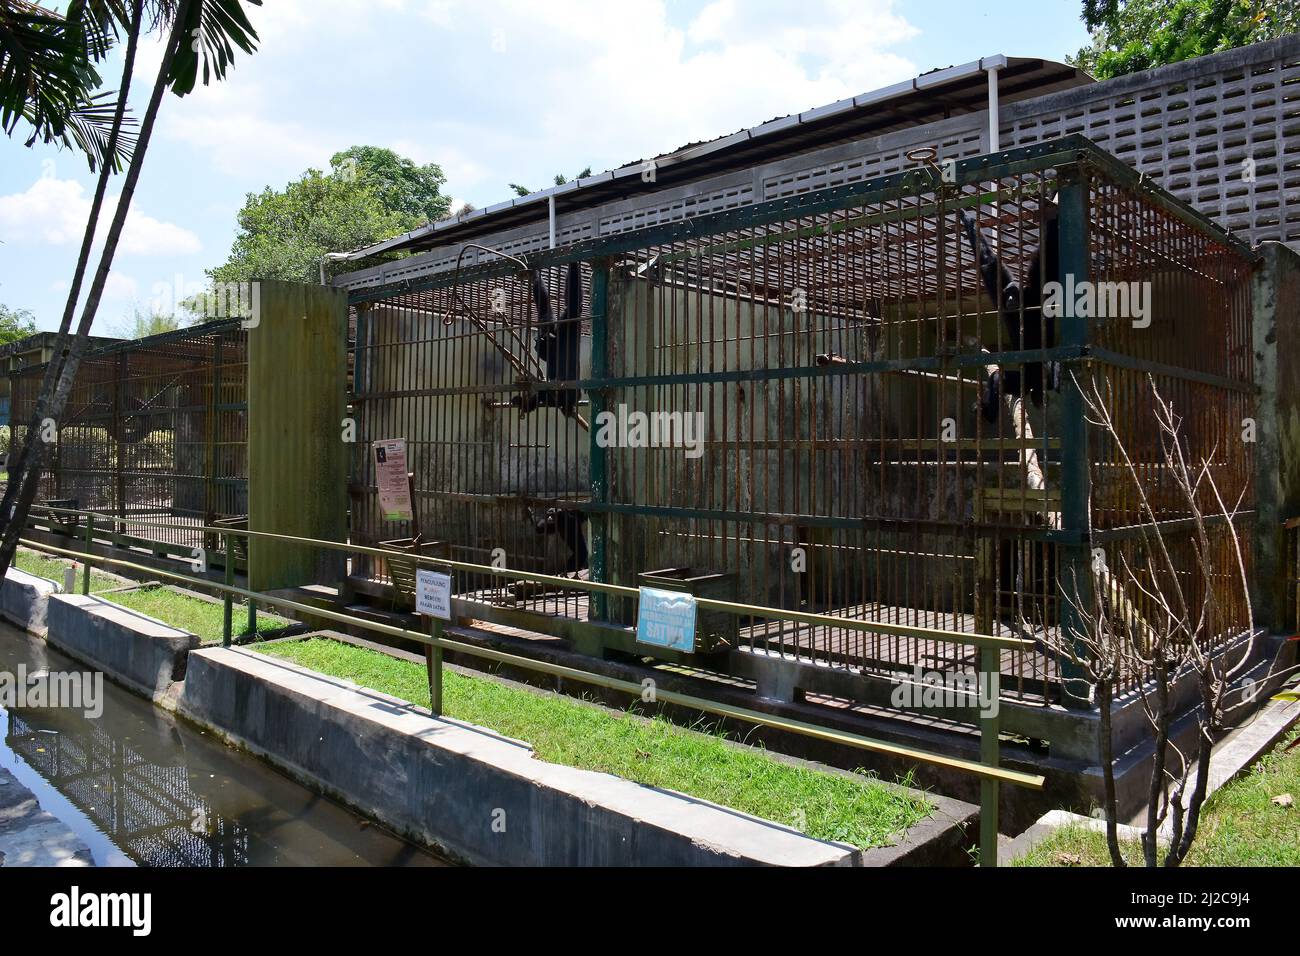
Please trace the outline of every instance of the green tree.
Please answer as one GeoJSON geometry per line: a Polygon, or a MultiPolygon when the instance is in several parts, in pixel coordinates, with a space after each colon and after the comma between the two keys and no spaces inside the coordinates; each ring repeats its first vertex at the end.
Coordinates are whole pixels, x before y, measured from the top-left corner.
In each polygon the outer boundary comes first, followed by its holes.
{"type": "Polygon", "coordinates": [[[0,344],[6,344],[31,335],[37,331],[33,315],[30,311],[23,309],[15,309],[0,303],[0,344]]]}
{"type": "Polygon", "coordinates": [[[1300,31],[1300,0],[1084,0],[1082,18],[1092,34],[1092,43],[1067,60],[1097,78],[1106,79],[1270,39],[1300,31]]]}
{"type": "MultiPolygon", "coordinates": [[[[105,233],[99,261],[91,282],[75,333],[69,339],[72,317],[77,307],[110,171],[116,170],[116,163],[103,161],[54,350],[55,359],[47,366],[28,427],[0,505],[3,533],[0,543],[0,577],[8,568],[27,520],[50,449],[47,442],[36,440],[45,417],[59,421],[75,380],[138,182],[162,100],[167,91],[181,97],[193,91],[201,75],[204,84],[223,78],[238,49],[252,54],[258,38],[241,4],[260,5],[262,0],[148,0],[130,0],[129,4],[97,2],[96,7],[113,19],[114,33],[120,28],[128,34],[120,87],[105,140],[103,156],[116,157],[125,122],[125,113],[140,36],[158,31],[166,37],[153,87],[142,119],[114,214],[105,233]]],[[[73,57],[43,63],[34,75],[0,69],[0,104],[22,102],[24,94],[16,85],[55,78],[65,82],[84,66],[84,59],[73,57]]]]}
{"type": "Polygon", "coordinates": [[[176,330],[181,328],[181,321],[174,315],[158,312],[149,312],[139,308],[135,308],[125,322],[113,329],[112,334],[122,338],[138,339],[153,335],[176,330]]]}
{"type": "Polygon", "coordinates": [[[432,163],[420,165],[388,148],[369,146],[353,146],[334,155],[329,162],[336,175],[364,177],[387,209],[403,213],[410,217],[419,225],[440,220],[450,211],[451,199],[442,193],[446,178],[440,166],[432,163]]]}
{"type": "MultiPolygon", "coordinates": [[[[509,186],[518,196],[526,196],[534,192],[529,187],[515,183],[510,183],[509,186]]],[[[555,186],[563,185],[571,181],[563,174],[558,174],[553,177],[553,182],[555,186]]],[[[578,180],[588,177],[592,174],[592,169],[589,165],[572,178],[578,180]]]]}
{"type": "MultiPolygon", "coordinates": [[[[207,272],[215,282],[240,282],[267,279],[281,279],[317,283],[320,263],[326,253],[353,250],[408,231],[425,221],[425,213],[388,206],[383,198],[387,185],[360,169],[355,176],[342,162],[329,175],[313,168],[280,191],[268,187],[259,194],[249,194],[238,216],[238,232],[226,263],[207,272]]],[[[360,267],[360,263],[326,263],[331,274],[360,267]]]]}

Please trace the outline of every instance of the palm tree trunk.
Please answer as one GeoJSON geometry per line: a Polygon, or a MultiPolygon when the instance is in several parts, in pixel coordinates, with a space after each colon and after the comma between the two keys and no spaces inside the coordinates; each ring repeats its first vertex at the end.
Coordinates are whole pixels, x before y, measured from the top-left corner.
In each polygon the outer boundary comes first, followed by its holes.
{"type": "MultiPolygon", "coordinates": [[[[110,177],[115,167],[116,148],[124,117],[132,78],[143,12],[143,0],[135,0],[128,29],[128,38],[118,99],[103,162],[99,174],[80,251],[50,360],[47,364],[33,412],[16,457],[11,457],[8,469],[9,477],[0,506],[0,515],[10,515],[22,482],[17,478],[26,474],[30,451],[48,411],[63,363],[63,354],[68,345],[68,335],[96,234],[99,218],[110,177]]],[[[0,548],[0,579],[5,574],[12,558],[12,551],[0,548]]]]}
{"type": "MultiPolygon", "coordinates": [[[[168,76],[174,56],[185,38],[184,27],[194,0],[184,0],[172,24],[171,31],[123,186],[75,336],[71,342],[47,410],[47,417],[57,420],[61,416],[87,347],[88,333],[96,315],[141,171],[162,98],[168,87],[168,76]]],[[[0,540],[0,568],[6,568],[11,561],[26,522],[29,510],[38,490],[40,479],[50,445],[42,441],[31,441],[28,435],[28,462],[18,479],[19,487],[0,540]]],[[[138,18],[132,29],[140,30],[138,18]]]]}

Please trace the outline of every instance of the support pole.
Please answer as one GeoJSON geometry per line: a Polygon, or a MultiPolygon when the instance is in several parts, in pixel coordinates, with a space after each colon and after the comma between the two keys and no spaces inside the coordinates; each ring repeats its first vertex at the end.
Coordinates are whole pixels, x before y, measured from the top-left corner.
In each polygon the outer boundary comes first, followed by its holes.
{"type": "Polygon", "coordinates": [[[988,84],[988,154],[1000,151],[1000,127],[999,104],[998,71],[1001,67],[1002,63],[992,63],[986,69],[988,84]]]}
{"type": "MultiPolygon", "coordinates": [[[[426,647],[426,667],[428,679],[430,696],[430,711],[435,716],[442,716],[443,652],[441,646],[431,644],[426,647]]],[[[431,635],[434,641],[441,641],[443,633],[443,620],[434,616],[431,620],[431,635]]]]}
{"type": "MultiPolygon", "coordinates": [[[[609,264],[608,259],[597,259],[592,266],[590,318],[592,335],[590,376],[598,381],[609,376],[608,336],[609,264]]],[[[608,513],[600,512],[590,516],[591,546],[589,561],[589,580],[602,583],[608,582],[608,513]]],[[[592,503],[603,504],[609,500],[609,486],[607,449],[597,441],[600,428],[589,428],[589,478],[592,503]]],[[[608,597],[598,592],[590,595],[590,619],[594,621],[608,621],[608,597]]],[[[593,425],[606,409],[607,396],[603,388],[589,390],[590,409],[593,425]]]]}
{"type": "MultiPolygon", "coordinates": [[[[223,647],[230,647],[232,642],[233,609],[231,592],[227,590],[223,594],[223,647]]],[[[225,540],[225,584],[229,587],[234,585],[234,559],[233,536],[227,532],[224,536],[225,540]]]]}
{"type": "MultiPolygon", "coordinates": [[[[1062,545],[1058,573],[1060,617],[1063,644],[1072,633],[1076,635],[1073,647],[1075,657],[1086,655],[1086,646],[1080,638],[1087,626],[1084,616],[1077,611],[1072,600],[1087,605],[1092,599],[1090,548],[1090,458],[1083,381],[1088,373],[1084,362],[1070,362],[1063,371],[1060,397],[1062,530],[1071,536],[1062,545]]],[[[1088,240],[1088,197],[1086,184],[1078,168],[1065,172],[1059,200],[1060,258],[1060,280],[1069,287],[1071,278],[1075,285],[1090,280],[1088,240]]],[[[1062,702],[1075,709],[1091,709],[1091,695],[1083,668],[1075,662],[1061,660],[1062,702]]],[[[1060,345],[1075,346],[1086,352],[1090,339],[1088,317],[1071,315],[1069,307],[1058,319],[1060,345]]]]}
{"type": "Polygon", "coordinates": [[[81,593],[89,596],[91,571],[90,559],[94,533],[94,515],[88,515],[86,519],[85,547],[86,555],[83,571],[81,593]]]}
{"type": "MultiPolygon", "coordinates": [[[[1000,761],[999,738],[1000,672],[1000,650],[994,647],[980,647],[979,687],[978,691],[981,763],[988,767],[997,768],[1000,761]]],[[[981,867],[996,867],[998,862],[999,802],[1000,790],[998,781],[994,779],[982,779],[980,797],[980,850],[979,863],[981,867]]]]}

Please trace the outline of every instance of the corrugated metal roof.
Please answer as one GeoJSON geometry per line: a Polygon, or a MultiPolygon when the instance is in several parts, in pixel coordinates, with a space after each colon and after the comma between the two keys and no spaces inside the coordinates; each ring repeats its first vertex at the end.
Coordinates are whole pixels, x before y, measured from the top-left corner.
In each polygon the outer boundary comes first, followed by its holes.
{"type": "Polygon", "coordinates": [[[776,119],[705,142],[689,144],[674,151],[474,211],[354,251],[348,258],[358,259],[389,252],[427,249],[547,217],[549,197],[555,197],[557,215],[646,192],[642,174],[652,162],[657,187],[665,188],[783,156],[987,109],[987,69],[999,69],[999,102],[1008,103],[1094,82],[1088,75],[1066,64],[1037,58],[1013,58],[997,55],[929,72],[897,84],[800,113],[776,119]]]}

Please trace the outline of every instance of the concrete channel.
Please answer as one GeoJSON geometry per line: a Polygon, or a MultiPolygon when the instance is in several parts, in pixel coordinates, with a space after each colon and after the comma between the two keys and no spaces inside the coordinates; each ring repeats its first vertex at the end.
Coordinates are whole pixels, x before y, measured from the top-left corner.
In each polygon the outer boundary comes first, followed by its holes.
{"type": "MultiPolygon", "coordinates": [[[[351,832],[373,819],[414,844],[436,848],[440,859],[486,865],[860,866],[946,862],[960,833],[974,820],[975,807],[932,795],[937,813],[893,846],[869,851],[813,839],[789,827],[674,792],[648,787],[614,776],[536,760],[530,746],[479,727],[436,716],[402,701],[240,648],[201,648],[193,636],[98,598],[47,593],[24,578],[4,582],[16,612],[47,624],[45,643],[13,631],[5,634],[30,657],[64,659],[62,652],[109,675],[118,709],[166,726],[164,751],[184,740],[183,754],[197,747],[203,767],[220,759],[258,768],[290,788],[286,801],[307,794],[348,821],[327,827],[335,843],[341,828],[351,832]],[[292,783],[259,761],[259,757],[293,779],[292,783]]],[[[8,752],[34,766],[44,760],[39,735],[67,736],[68,711],[34,717],[23,712],[10,719],[8,752]]],[[[135,734],[102,718],[78,725],[105,751],[134,746],[135,734]]],[[[356,862],[431,862],[390,834],[395,845],[358,849],[356,862]]],[[[125,849],[89,840],[96,862],[135,858],[125,849]]],[[[249,797],[233,809],[236,822],[255,812],[260,788],[233,788],[249,797]]],[[[98,835],[74,814],[79,835],[98,835]]],[[[46,797],[59,804],[58,784],[44,788],[46,797]]],[[[207,819],[196,798],[180,802],[207,819]]],[[[166,798],[180,826],[180,808],[166,798]]],[[[39,798],[39,782],[25,779],[39,798]]]]}
{"type": "MultiPolygon", "coordinates": [[[[278,865],[442,865],[438,857],[268,766],[108,680],[102,681],[97,717],[69,707],[0,707],[0,865],[192,866],[205,867],[278,865]]],[[[0,624],[0,673],[32,675],[88,674],[86,666],[31,635],[0,624]]]]}

